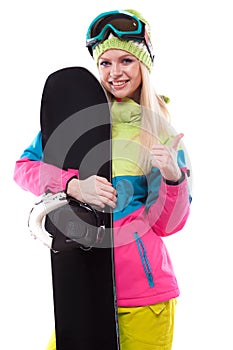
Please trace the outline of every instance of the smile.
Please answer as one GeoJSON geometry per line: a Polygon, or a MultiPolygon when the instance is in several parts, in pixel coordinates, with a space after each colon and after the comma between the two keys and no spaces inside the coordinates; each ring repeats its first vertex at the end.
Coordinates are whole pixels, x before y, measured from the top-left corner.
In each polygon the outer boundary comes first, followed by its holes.
{"type": "Polygon", "coordinates": [[[109,83],[115,87],[116,85],[116,87],[125,85],[129,80],[124,80],[126,81],[112,81],[109,83]]]}

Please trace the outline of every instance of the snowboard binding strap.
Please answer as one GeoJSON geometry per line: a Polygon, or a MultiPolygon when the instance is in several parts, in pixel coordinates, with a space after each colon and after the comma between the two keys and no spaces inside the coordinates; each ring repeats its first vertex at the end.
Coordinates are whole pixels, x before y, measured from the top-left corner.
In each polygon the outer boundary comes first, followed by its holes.
{"type": "Polygon", "coordinates": [[[53,239],[49,233],[43,228],[43,222],[46,215],[50,213],[50,212],[67,204],[67,198],[65,192],[62,191],[55,194],[53,194],[50,192],[46,193],[41,196],[40,200],[35,203],[31,210],[29,214],[28,222],[28,226],[32,236],[36,239],[38,239],[47,247],[55,252],[52,248],[52,243],[53,239]]]}

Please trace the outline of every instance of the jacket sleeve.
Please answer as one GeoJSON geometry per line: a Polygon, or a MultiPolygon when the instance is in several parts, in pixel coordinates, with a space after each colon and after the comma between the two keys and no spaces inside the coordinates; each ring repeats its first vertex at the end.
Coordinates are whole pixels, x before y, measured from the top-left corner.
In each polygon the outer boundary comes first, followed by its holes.
{"type": "Polygon", "coordinates": [[[17,184],[24,190],[29,191],[38,196],[49,190],[54,193],[61,191],[66,189],[67,182],[74,177],[78,177],[78,170],[74,169],[63,170],[57,167],[47,163],[43,162],[43,155],[41,133],[40,131],[31,144],[23,153],[18,161],[16,161],[14,173],[14,179],[17,184]]]}
{"type": "Polygon", "coordinates": [[[188,171],[185,164],[183,151],[178,151],[178,163],[182,171],[183,177],[182,181],[177,184],[168,184],[162,177],[159,168],[152,168],[152,170],[148,177],[148,195],[146,205],[148,219],[150,226],[158,236],[167,236],[179,231],[183,228],[189,215],[191,199],[187,178],[188,171]]]}

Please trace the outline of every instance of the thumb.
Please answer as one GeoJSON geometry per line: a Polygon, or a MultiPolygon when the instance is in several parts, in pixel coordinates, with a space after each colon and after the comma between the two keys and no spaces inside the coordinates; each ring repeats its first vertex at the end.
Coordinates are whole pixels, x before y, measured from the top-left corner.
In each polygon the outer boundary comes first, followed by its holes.
{"type": "Polygon", "coordinates": [[[177,151],[181,138],[183,138],[184,134],[183,133],[179,133],[181,134],[176,135],[172,143],[171,147],[175,150],[177,151]]]}

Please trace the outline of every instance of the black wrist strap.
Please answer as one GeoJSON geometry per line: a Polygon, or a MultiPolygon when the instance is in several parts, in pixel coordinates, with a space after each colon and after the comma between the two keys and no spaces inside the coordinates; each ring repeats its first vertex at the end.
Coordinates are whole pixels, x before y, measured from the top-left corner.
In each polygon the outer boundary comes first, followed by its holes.
{"type": "Polygon", "coordinates": [[[75,178],[76,179],[77,179],[79,178],[75,175],[73,176],[67,181],[65,191],[63,191],[67,194],[68,185],[71,180],[75,178]]]}
{"type": "Polygon", "coordinates": [[[165,183],[168,185],[173,185],[171,186],[178,185],[184,181],[185,177],[185,173],[181,170],[181,174],[182,172],[180,179],[177,181],[173,181],[164,179],[165,183]]]}

